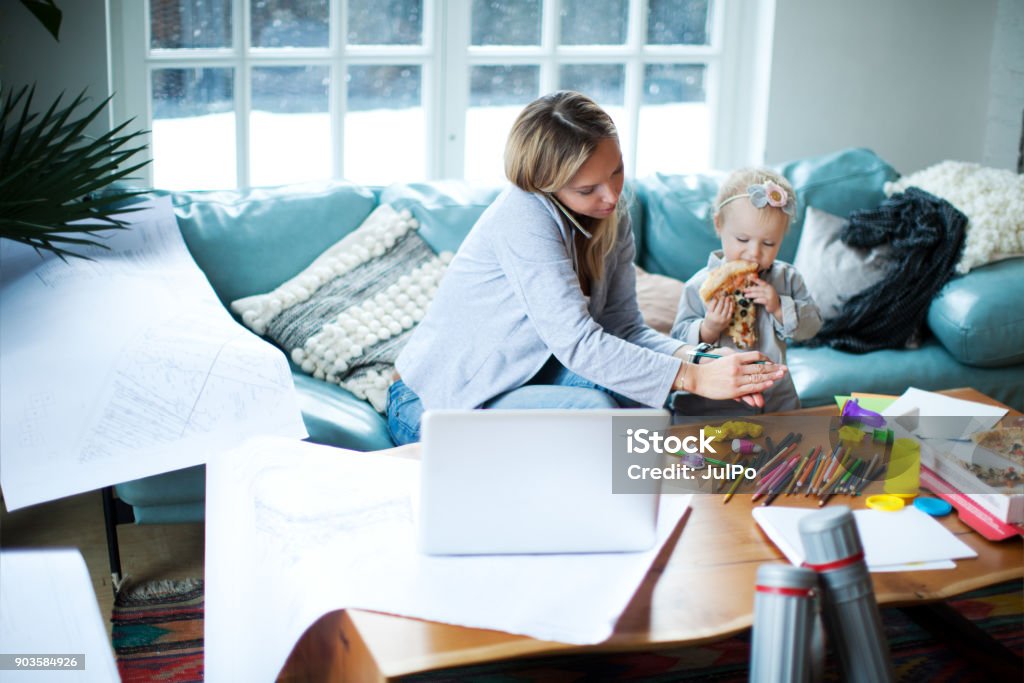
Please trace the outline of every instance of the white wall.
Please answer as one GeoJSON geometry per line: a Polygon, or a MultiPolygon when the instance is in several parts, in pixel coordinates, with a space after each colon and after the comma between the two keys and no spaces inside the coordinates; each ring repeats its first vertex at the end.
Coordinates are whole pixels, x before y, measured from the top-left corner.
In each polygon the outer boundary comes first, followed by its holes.
{"type": "Polygon", "coordinates": [[[999,0],[991,58],[991,74],[990,91],[983,159],[984,165],[1001,168],[1016,169],[1020,140],[1024,123],[1024,0],[999,0]]]}
{"type": "MultiPolygon", "coordinates": [[[[106,0],[57,0],[63,14],[59,44],[21,3],[14,0],[1,0],[0,5],[0,74],[5,90],[36,83],[34,108],[46,108],[63,90],[68,103],[87,86],[91,104],[95,106],[111,92],[108,74],[106,0]]],[[[110,117],[104,112],[86,132],[96,135],[110,129],[110,117]]]]}
{"type": "Polygon", "coordinates": [[[867,146],[906,174],[945,159],[982,162],[989,105],[990,68],[997,0],[777,0],[765,152],[766,162],[773,163],[829,152],[848,146],[867,146]]]}

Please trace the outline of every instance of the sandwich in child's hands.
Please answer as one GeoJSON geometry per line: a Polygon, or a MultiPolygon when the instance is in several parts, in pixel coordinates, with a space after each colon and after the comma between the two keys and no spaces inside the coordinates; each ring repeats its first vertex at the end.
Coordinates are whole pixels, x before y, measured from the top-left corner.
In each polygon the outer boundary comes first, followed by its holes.
{"type": "Polygon", "coordinates": [[[750,261],[738,260],[724,263],[709,274],[699,291],[700,296],[707,303],[718,297],[731,297],[734,302],[733,317],[726,331],[739,349],[751,349],[756,347],[757,343],[756,327],[755,323],[756,311],[753,303],[743,295],[743,291],[758,277],[758,264],[750,261]]]}

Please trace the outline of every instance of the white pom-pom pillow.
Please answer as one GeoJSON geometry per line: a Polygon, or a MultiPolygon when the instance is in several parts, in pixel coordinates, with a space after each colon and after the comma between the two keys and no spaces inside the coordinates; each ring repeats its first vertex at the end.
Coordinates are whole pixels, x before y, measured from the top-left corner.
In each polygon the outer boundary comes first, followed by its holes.
{"type": "Polygon", "coordinates": [[[407,209],[399,212],[389,205],[381,205],[356,229],[320,255],[300,273],[268,293],[242,298],[231,303],[231,308],[255,333],[268,337],[289,354],[293,362],[313,377],[337,384],[370,403],[379,412],[385,412],[387,390],[392,381],[394,361],[415,325],[422,319],[452,256],[448,251],[437,256],[416,232],[418,224],[407,209]]]}
{"type": "Polygon", "coordinates": [[[964,250],[955,269],[963,275],[976,267],[1003,259],[1024,256],[1024,177],[1007,170],[988,168],[973,163],[946,161],[884,185],[888,196],[900,192],[913,185],[949,202],[967,216],[968,222],[964,250]]]}

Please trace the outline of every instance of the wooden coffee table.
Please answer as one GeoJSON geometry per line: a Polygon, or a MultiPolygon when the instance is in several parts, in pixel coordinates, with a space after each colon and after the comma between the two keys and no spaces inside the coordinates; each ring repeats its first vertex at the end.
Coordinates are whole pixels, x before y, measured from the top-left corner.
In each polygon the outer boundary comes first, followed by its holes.
{"type": "MultiPolygon", "coordinates": [[[[501,632],[472,629],[357,610],[331,612],[316,622],[297,643],[279,680],[385,681],[417,672],[531,656],[644,650],[683,645],[695,645],[728,637],[752,626],[755,572],[761,563],[787,561],[752,520],[750,494],[738,494],[725,506],[721,494],[694,495],[691,508],[664,548],[619,621],[611,638],[600,644],[582,647],[531,639],[501,632]]],[[[1024,577],[1024,550],[1020,537],[997,543],[989,542],[950,514],[941,522],[979,554],[976,559],[957,561],[957,569],[871,574],[877,599],[884,606],[941,605],[942,600],[972,590],[1024,577]]],[[[942,392],[958,398],[1003,405],[972,389],[959,389],[942,392]]],[[[790,415],[838,415],[835,406],[807,409],[790,415]]],[[[815,506],[815,499],[796,496],[779,500],[782,505],[815,506]]],[[[843,497],[829,503],[863,507],[862,499],[843,497]]],[[[940,610],[933,616],[948,618],[940,610]]]]}

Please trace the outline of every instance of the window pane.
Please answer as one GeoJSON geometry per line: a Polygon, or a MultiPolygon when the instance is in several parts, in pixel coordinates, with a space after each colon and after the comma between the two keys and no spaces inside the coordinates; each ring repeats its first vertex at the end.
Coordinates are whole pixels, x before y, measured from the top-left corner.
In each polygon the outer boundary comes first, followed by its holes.
{"type": "Polygon", "coordinates": [[[210,48],[230,47],[232,43],[232,12],[230,0],[151,0],[150,5],[151,37],[151,49],[210,48]]]}
{"type": "Polygon", "coordinates": [[[348,43],[358,45],[420,45],[423,41],[423,0],[349,0],[347,38],[348,43]]]}
{"type": "Polygon", "coordinates": [[[565,65],[561,67],[559,73],[559,88],[573,90],[583,93],[603,107],[624,106],[625,65],[617,64],[583,64],[581,65],[565,65]]]}
{"type": "Polygon", "coordinates": [[[475,46],[494,45],[540,45],[541,38],[542,0],[508,0],[504,2],[497,0],[473,0],[471,44],[475,46]]]}
{"type": "Polygon", "coordinates": [[[470,71],[470,96],[466,119],[464,176],[468,181],[499,184],[505,179],[503,157],[505,144],[513,122],[524,106],[539,96],[540,68],[535,65],[515,66],[473,66],[470,71]]]}
{"type": "Polygon", "coordinates": [[[250,116],[250,181],[252,185],[276,185],[331,178],[331,129],[328,111],[329,67],[261,67],[252,69],[252,110],[250,116]]]}
{"type": "Polygon", "coordinates": [[[559,70],[559,88],[573,90],[583,93],[592,99],[604,109],[614,121],[618,130],[621,144],[626,146],[631,138],[627,127],[629,118],[626,114],[625,103],[625,66],[620,64],[579,64],[561,66],[559,70]]]}
{"type": "Polygon", "coordinates": [[[277,48],[286,47],[327,47],[329,43],[329,27],[328,4],[318,0],[251,0],[251,43],[253,47],[277,48]]]}
{"type": "Polygon", "coordinates": [[[709,166],[711,127],[704,86],[706,71],[705,65],[656,64],[645,66],[644,89],[639,117],[636,176],[640,177],[656,172],[684,172],[704,169],[709,166]]]}
{"type": "Polygon", "coordinates": [[[664,45],[709,45],[709,8],[710,0],[648,0],[648,23],[647,40],[649,44],[664,45]]]}
{"type": "Polygon", "coordinates": [[[628,22],[628,0],[561,0],[560,42],[564,45],[620,45],[626,42],[628,22]]]}
{"type": "Polygon", "coordinates": [[[426,178],[426,135],[425,114],[422,104],[421,67],[416,65],[374,65],[370,66],[350,66],[348,70],[347,89],[348,96],[344,138],[344,161],[346,177],[356,182],[381,185],[426,178]]]}
{"type": "Polygon", "coordinates": [[[185,190],[196,189],[224,189],[236,187],[236,127],[233,96],[233,71],[229,68],[201,68],[197,69],[159,69],[152,72],[152,103],[153,111],[152,142],[154,186],[163,189],[185,190]]]}

